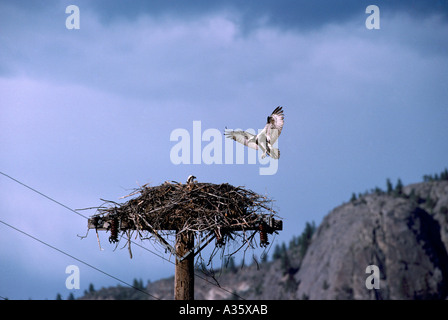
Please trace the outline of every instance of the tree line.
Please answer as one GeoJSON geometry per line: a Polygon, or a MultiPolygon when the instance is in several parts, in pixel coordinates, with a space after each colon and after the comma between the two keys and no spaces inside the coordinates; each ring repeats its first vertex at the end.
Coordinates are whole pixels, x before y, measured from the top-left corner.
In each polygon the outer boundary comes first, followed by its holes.
{"type": "MultiPolygon", "coordinates": [[[[400,178],[397,179],[395,186],[389,178],[386,179],[386,190],[382,190],[381,188],[377,187],[371,190],[364,193],[358,193],[358,195],[353,192],[349,202],[354,202],[357,200],[370,193],[379,194],[384,194],[391,195],[397,197],[405,196],[403,193],[403,188],[404,186],[400,178]]],[[[428,174],[423,176],[423,182],[444,181],[448,181],[448,169],[445,168],[440,174],[433,174],[435,175],[428,174]]]]}

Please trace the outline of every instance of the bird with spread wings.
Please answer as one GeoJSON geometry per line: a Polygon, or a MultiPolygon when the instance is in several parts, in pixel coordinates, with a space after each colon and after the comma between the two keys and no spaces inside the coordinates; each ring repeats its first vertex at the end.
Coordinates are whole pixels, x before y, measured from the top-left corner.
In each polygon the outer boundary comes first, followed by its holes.
{"type": "Polygon", "coordinates": [[[245,131],[226,130],[225,135],[226,137],[234,140],[256,150],[260,149],[263,151],[262,158],[266,157],[267,154],[274,159],[278,159],[280,155],[280,152],[278,148],[273,148],[274,143],[276,142],[278,138],[281,133],[284,123],[284,116],[283,112],[282,107],[278,106],[267,119],[267,123],[263,129],[256,136],[250,133],[245,131]]]}

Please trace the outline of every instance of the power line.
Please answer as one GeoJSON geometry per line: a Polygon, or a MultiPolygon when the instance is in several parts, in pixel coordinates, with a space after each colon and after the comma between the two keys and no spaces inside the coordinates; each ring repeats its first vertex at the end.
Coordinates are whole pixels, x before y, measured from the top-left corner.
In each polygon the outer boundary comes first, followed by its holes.
{"type": "Polygon", "coordinates": [[[29,189],[55,203],[61,206],[86,219],[88,219],[88,217],[87,217],[65,205],[48,196],[37,190],[6,174],[2,172],[0,172],[0,174],[1,174],[12,180],[29,189]]]}
{"type": "MultiPolygon", "coordinates": [[[[36,193],[55,203],[76,214],[88,220],[88,217],[85,216],[73,209],[56,200],[37,190],[18,180],[12,177],[11,176],[0,171],[0,174],[31,190],[36,193]]],[[[242,300],[246,300],[234,292],[232,292],[201,276],[195,273],[194,275],[212,285],[213,285],[222,290],[232,294],[232,295],[237,297],[242,300]]],[[[126,239],[133,244],[159,257],[164,260],[169,262],[174,265],[176,264],[170,260],[147,248],[135,242],[130,239],[126,239]]]]}
{"type": "Polygon", "coordinates": [[[143,293],[148,295],[157,300],[161,300],[161,299],[157,297],[146,291],[136,287],[110,274],[84,261],[70,254],[66,253],[66,252],[51,245],[33,236],[28,233],[13,226],[1,220],[0,219],[0,223],[1,223],[33,239],[34,240],[39,242],[50,248],[71,258],[107,276],[122,283],[143,293]]]}

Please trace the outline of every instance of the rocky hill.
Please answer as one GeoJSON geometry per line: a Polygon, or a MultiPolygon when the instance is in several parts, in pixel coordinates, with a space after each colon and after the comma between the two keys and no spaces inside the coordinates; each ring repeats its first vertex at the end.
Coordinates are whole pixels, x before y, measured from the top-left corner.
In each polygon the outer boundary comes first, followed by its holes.
{"type": "MultiPolygon", "coordinates": [[[[332,210],[323,220],[316,230],[310,223],[300,237],[293,238],[288,246],[284,244],[275,248],[273,258],[268,261],[240,268],[234,267],[223,270],[217,278],[219,286],[211,279],[198,272],[195,282],[195,299],[237,299],[241,297],[248,299],[447,299],[448,292],[448,179],[425,179],[425,182],[404,186],[400,183],[394,188],[383,191],[377,188],[368,193],[354,197],[348,202],[332,210]],[[379,277],[376,281],[379,285],[379,289],[366,287],[366,280],[372,273],[365,270],[370,264],[378,267],[379,277]]],[[[145,299],[149,297],[131,288],[113,287],[87,293],[82,299],[145,299]]],[[[173,299],[173,277],[148,284],[144,289],[163,299],[173,299]]]]}
{"type": "Polygon", "coordinates": [[[294,277],[298,285],[297,298],[306,297],[310,299],[446,299],[448,292],[448,181],[434,181],[410,185],[397,192],[388,193],[378,192],[366,195],[336,208],[325,217],[314,236],[300,269],[294,277]],[[365,273],[368,265],[377,265],[380,272],[380,289],[367,290],[365,282],[370,273],[365,273]]]}

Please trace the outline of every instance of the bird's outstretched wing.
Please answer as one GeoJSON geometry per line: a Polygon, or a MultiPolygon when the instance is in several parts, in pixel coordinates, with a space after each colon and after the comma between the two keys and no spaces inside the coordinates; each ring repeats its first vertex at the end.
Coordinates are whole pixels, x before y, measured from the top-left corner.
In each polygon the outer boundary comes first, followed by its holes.
{"type": "Polygon", "coordinates": [[[267,133],[270,137],[270,142],[272,146],[276,141],[281,133],[284,123],[284,115],[282,107],[278,106],[272,113],[270,116],[271,120],[272,121],[267,123],[266,128],[267,133]]]}
{"type": "Polygon", "coordinates": [[[255,135],[252,134],[245,131],[240,131],[226,130],[224,135],[228,138],[232,139],[247,146],[256,150],[258,150],[258,146],[255,139],[255,135]]]}

